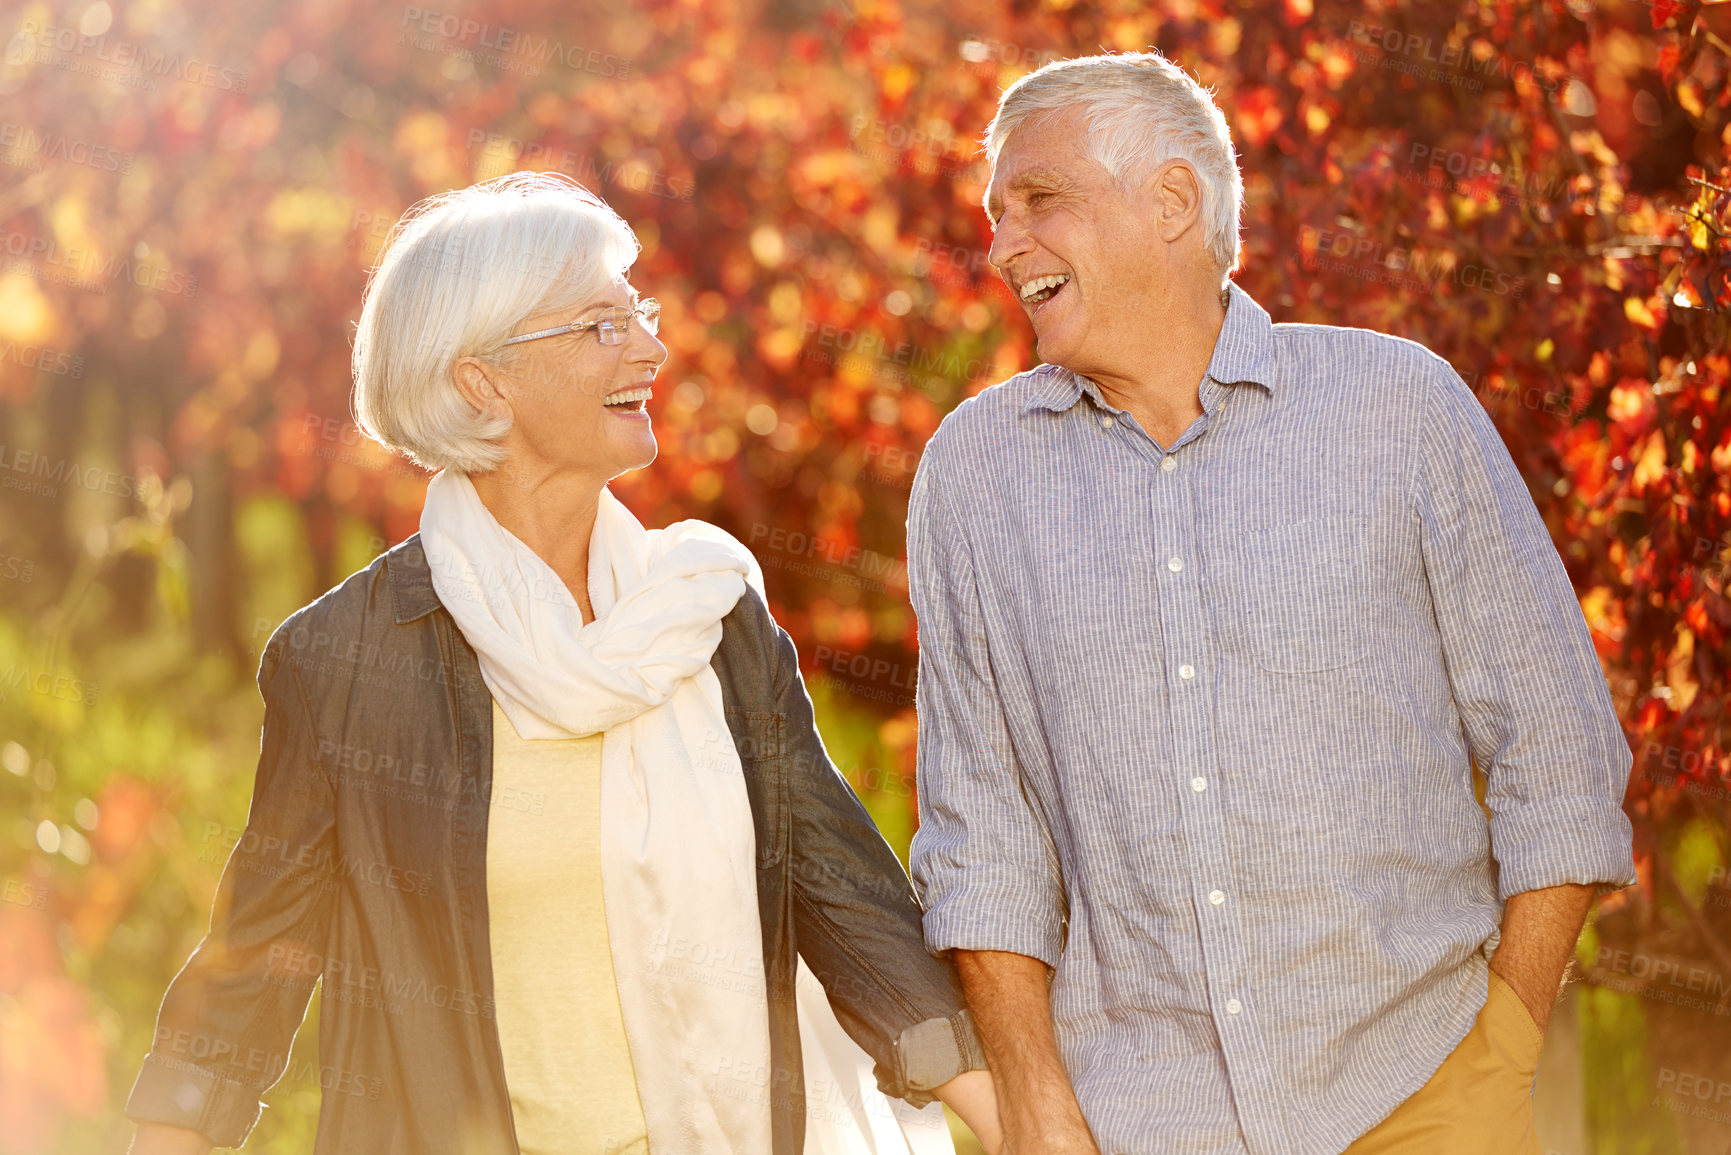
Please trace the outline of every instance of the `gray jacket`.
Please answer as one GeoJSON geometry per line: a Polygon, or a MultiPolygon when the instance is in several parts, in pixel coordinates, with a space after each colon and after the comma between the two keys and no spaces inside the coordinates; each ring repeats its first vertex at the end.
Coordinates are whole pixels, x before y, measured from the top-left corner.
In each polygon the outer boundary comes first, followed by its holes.
{"type": "MultiPolygon", "coordinates": [[[[128,1100],[128,1116],[191,1128],[220,1146],[240,1146],[259,1118],[259,1095],[281,1076],[316,980],[323,980],[319,1054],[323,1092],[315,1152],[419,1155],[517,1152],[493,1008],[485,870],[492,767],[492,704],[474,653],[436,596],[418,535],[288,619],[268,643],[257,680],[267,708],[251,813],[222,876],[209,933],[166,992],[153,1045],[128,1100]]],[[[930,1089],[985,1062],[951,966],[924,951],[919,906],[902,868],[824,751],[790,640],[750,590],[726,619],[713,664],[749,793],[757,840],[757,878],[773,1069],[746,1089],[771,1101],[776,1155],[798,1155],[803,1144],[805,1101],[793,991],[797,954],[820,979],[843,1026],[872,1057],[884,1092],[923,1105],[930,1089]]]]}

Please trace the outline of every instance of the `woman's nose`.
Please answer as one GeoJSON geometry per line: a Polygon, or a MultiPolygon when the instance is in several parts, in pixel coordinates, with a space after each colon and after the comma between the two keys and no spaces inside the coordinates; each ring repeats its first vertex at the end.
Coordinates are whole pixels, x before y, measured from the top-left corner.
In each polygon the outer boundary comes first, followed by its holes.
{"type": "Polygon", "coordinates": [[[630,325],[626,351],[626,359],[633,363],[650,365],[657,368],[667,360],[668,351],[657,335],[650,333],[642,323],[634,318],[630,325]]]}

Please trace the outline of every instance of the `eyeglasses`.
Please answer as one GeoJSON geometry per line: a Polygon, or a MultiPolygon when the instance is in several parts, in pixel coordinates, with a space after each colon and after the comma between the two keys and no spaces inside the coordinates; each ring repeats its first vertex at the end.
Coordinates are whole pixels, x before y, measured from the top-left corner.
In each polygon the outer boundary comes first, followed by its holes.
{"type": "Polygon", "coordinates": [[[605,310],[592,320],[568,324],[507,338],[501,344],[509,345],[552,336],[595,330],[600,344],[610,346],[623,344],[628,334],[628,325],[635,316],[648,334],[655,335],[658,331],[661,306],[655,298],[644,298],[634,308],[614,307],[605,310]]]}

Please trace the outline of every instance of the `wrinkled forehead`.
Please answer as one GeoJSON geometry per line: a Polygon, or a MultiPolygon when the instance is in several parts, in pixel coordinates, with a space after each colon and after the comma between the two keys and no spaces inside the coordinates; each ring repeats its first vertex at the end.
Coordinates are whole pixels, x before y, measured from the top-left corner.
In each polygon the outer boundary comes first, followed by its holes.
{"type": "Polygon", "coordinates": [[[592,278],[586,282],[579,277],[567,277],[560,280],[537,307],[537,314],[561,312],[572,313],[615,306],[635,308],[641,298],[638,290],[625,278],[610,279],[597,286],[592,278]]]}

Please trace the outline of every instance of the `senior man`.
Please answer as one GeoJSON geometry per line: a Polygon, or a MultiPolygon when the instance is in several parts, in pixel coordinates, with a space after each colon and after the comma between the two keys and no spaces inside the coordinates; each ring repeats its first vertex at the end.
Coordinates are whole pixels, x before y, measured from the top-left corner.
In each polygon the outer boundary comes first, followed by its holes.
{"type": "Polygon", "coordinates": [[[1055,62],[1010,88],[989,130],[991,259],[1029,314],[1044,364],[961,404],[934,435],[915,480],[909,518],[910,583],[921,632],[919,826],[911,854],[930,950],[953,952],[998,1082],[1009,1150],[1017,1152],[1535,1153],[1530,1092],[1547,1018],[1594,891],[1632,882],[1631,829],[1619,807],[1631,760],[1570,583],[1531,499],[1487,416],[1447,363],[1413,342],[1358,329],[1279,324],[1233,283],[1243,188],[1225,119],[1206,91],[1158,54],[1125,54],[1055,62]]]}

